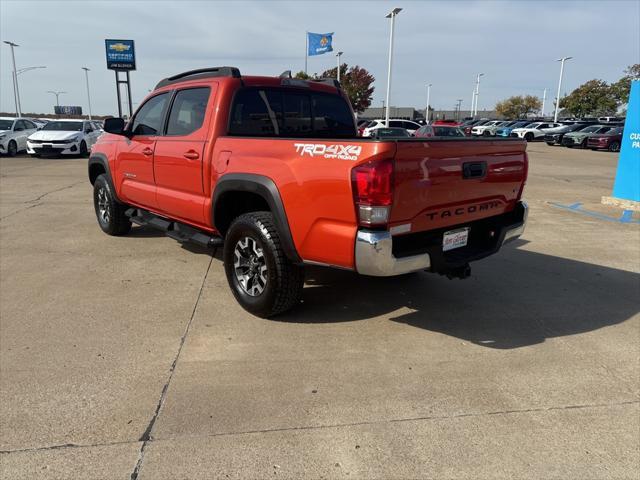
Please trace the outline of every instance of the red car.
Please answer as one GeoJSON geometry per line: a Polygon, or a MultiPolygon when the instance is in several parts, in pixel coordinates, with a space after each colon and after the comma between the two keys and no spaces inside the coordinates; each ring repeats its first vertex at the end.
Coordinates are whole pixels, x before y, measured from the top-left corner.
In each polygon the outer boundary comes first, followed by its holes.
{"type": "Polygon", "coordinates": [[[452,126],[456,127],[461,125],[461,122],[460,122],[456,120],[449,120],[443,119],[441,120],[437,120],[432,123],[432,125],[452,126]]]}
{"type": "Polygon", "coordinates": [[[588,138],[587,143],[587,148],[594,150],[600,150],[605,149],[611,152],[619,152],[621,144],[623,132],[623,127],[617,127],[603,134],[593,136],[588,138]]]}

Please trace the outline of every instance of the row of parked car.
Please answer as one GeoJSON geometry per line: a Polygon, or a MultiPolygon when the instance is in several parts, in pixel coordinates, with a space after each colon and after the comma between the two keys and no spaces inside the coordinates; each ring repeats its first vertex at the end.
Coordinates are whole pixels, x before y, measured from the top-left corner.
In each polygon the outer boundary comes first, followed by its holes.
{"type": "Polygon", "coordinates": [[[452,120],[439,120],[430,125],[423,125],[409,120],[391,119],[387,128],[383,119],[359,122],[359,136],[379,138],[386,137],[461,137],[465,136],[486,137],[518,137],[530,142],[538,140],[544,141],[549,145],[562,145],[568,147],[590,148],[594,150],[602,149],[617,152],[620,148],[623,130],[622,122],[618,119],[576,119],[557,122],[526,120],[491,120],[487,119],[469,120],[460,123],[452,120]]]}
{"type": "Polygon", "coordinates": [[[85,156],[90,152],[91,148],[103,131],[101,122],[79,119],[45,120],[20,117],[0,117],[0,154],[14,156],[21,151],[25,151],[32,156],[38,156],[42,154],[75,155],[85,156]]]}

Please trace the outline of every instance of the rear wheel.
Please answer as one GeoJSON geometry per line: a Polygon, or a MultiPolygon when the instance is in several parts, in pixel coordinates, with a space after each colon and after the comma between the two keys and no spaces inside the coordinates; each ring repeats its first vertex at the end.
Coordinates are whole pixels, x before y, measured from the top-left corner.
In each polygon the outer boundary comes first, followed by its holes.
{"type": "Polygon", "coordinates": [[[101,174],[96,179],[94,185],[94,206],[97,219],[100,227],[105,233],[115,236],[123,235],[129,232],[132,226],[129,217],[125,216],[126,206],[117,202],[105,174],[101,174]]]}
{"type": "Polygon", "coordinates": [[[610,152],[619,152],[620,150],[620,142],[616,141],[612,141],[609,146],[608,149],[610,152]]]}
{"type": "Polygon", "coordinates": [[[17,145],[15,141],[13,140],[11,140],[8,145],[7,152],[8,156],[13,157],[17,154],[17,145]]]}
{"type": "Polygon", "coordinates": [[[301,266],[295,265],[286,257],[271,212],[251,212],[240,216],[233,221],[225,237],[223,257],[227,279],[235,298],[245,310],[259,317],[268,318],[289,310],[299,302],[304,281],[304,270],[301,266]]]}

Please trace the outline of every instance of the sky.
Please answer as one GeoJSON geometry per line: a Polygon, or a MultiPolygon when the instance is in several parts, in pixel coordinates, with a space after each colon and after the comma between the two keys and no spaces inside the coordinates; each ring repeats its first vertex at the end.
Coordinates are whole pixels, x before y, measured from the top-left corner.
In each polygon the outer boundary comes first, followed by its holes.
{"type": "MultiPolygon", "coordinates": [[[[626,66],[640,62],[640,0],[518,1],[408,1],[270,1],[244,2],[159,0],[155,1],[62,1],[0,0],[0,38],[21,45],[15,49],[17,68],[43,65],[48,68],[26,71],[18,77],[23,112],[52,113],[56,98],[47,90],[66,91],[60,98],[61,105],[80,105],[87,112],[87,96],[83,66],[89,68],[93,114],[105,115],[117,113],[115,73],[106,69],[104,38],[135,39],[138,70],[131,73],[132,97],[135,108],[160,79],[187,70],[209,66],[236,65],[244,75],[277,75],[286,70],[298,71],[304,69],[306,31],[321,33],[334,32],[334,51],[343,51],[343,62],[360,65],[370,71],[376,79],[373,106],[381,106],[386,94],[390,21],[384,17],[393,7],[403,7],[396,19],[391,105],[425,108],[427,83],[431,83],[431,105],[437,109],[452,109],[461,98],[463,111],[469,107],[477,73],[484,73],[480,85],[479,110],[492,109],[497,101],[513,95],[529,94],[541,97],[546,87],[549,106],[556,94],[560,63],[555,60],[566,55],[574,58],[566,63],[562,92],[566,93],[593,77],[611,82],[621,77],[626,66]]],[[[0,43],[0,111],[14,112],[10,48],[0,43]]],[[[308,58],[309,74],[336,66],[336,57],[331,53],[308,58]]]]}

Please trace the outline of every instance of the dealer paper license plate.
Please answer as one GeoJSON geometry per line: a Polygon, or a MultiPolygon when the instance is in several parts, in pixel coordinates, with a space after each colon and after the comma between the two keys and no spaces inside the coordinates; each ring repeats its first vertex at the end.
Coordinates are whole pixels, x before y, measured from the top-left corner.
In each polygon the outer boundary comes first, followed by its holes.
{"type": "Polygon", "coordinates": [[[469,231],[469,227],[459,229],[450,231],[444,233],[443,240],[443,251],[447,251],[458,248],[463,247],[467,245],[469,231]]]}

